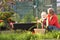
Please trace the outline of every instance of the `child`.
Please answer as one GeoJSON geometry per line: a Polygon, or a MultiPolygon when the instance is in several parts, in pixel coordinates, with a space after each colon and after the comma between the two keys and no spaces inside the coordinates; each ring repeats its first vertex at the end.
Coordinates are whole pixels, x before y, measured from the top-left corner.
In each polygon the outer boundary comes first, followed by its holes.
{"type": "Polygon", "coordinates": [[[45,26],[43,25],[47,25],[46,20],[47,15],[46,12],[42,12],[41,15],[41,19],[36,21],[38,22],[36,23],[41,23],[42,28],[45,26]]]}

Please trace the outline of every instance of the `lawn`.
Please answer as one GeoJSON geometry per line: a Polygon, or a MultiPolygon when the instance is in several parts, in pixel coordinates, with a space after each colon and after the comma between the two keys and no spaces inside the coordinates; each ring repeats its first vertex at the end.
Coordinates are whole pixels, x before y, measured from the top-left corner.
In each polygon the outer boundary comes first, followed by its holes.
{"type": "Polygon", "coordinates": [[[58,15],[58,18],[60,24],[60,15],[58,15]]]}

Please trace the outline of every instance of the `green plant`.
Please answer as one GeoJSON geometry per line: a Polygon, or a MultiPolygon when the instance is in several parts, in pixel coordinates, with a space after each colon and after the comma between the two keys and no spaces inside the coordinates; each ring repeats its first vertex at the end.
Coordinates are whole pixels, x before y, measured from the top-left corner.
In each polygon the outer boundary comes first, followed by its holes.
{"type": "Polygon", "coordinates": [[[9,6],[12,6],[7,3],[9,0],[2,0],[3,4],[2,2],[3,10],[4,11],[13,11],[13,8],[9,6]]]}
{"type": "Polygon", "coordinates": [[[15,13],[13,12],[0,12],[0,18],[1,20],[5,20],[10,17],[15,13]]]}
{"type": "Polygon", "coordinates": [[[27,22],[31,22],[35,21],[35,17],[30,13],[28,15],[27,13],[21,21],[21,22],[25,22],[23,23],[27,22]]]}
{"type": "Polygon", "coordinates": [[[22,32],[18,32],[20,33],[14,32],[10,33],[12,32],[8,33],[4,32],[6,33],[0,33],[0,40],[44,40],[48,39],[46,40],[56,39],[60,39],[60,31],[56,31],[48,32],[44,34],[36,33],[38,34],[33,34],[29,31],[26,31],[22,32]]]}
{"type": "Polygon", "coordinates": [[[4,22],[0,22],[0,27],[4,27],[5,25],[5,23],[4,22]]]}
{"type": "Polygon", "coordinates": [[[20,15],[18,13],[14,13],[14,15],[10,17],[12,19],[10,20],[17,21],[18,23],[21,22],[20,15]]]}
{"type": "Polygon", "coordinates": [[[7,28],[8,26],[8,18],[9,18],[15,13],[13,12],[9,12],[5,11],[7,12],[0,12],[0,20],[2,20],[4,21],[0,23],[0,27],[6,26],[7,28]]]}

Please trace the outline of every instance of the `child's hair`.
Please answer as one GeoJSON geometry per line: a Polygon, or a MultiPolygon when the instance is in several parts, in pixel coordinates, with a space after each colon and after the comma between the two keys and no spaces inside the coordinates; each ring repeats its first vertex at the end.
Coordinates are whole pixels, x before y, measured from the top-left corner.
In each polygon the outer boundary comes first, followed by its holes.
{"type": "Polygon", "coordinates": [[[46,12],[43,11],[41,14],[41,18],[44,19],[45,19],[46,15],[47,15],[46,12]]]}
{"type": "Polygon", "coordinates": [[[42,12],[41,15],[41,16],[46,15],[46,12],[42,12]]]}

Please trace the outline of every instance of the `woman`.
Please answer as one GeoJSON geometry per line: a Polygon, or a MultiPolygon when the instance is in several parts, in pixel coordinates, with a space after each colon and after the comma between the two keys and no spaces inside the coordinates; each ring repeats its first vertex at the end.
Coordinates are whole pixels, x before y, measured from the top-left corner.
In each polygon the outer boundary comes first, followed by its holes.
{"type": "Polygon", "coordinates": [[[48,25],[47,29],[51,31],[52,30],[60,30],[60,24],[58,22],[58,18],[56,14],[57,13],[55,13],[53,8],[49,8],[48,11],[47,20],[48,18],[48,25]]]}

